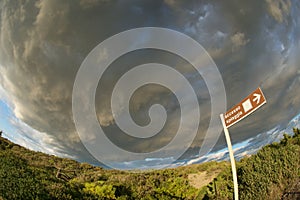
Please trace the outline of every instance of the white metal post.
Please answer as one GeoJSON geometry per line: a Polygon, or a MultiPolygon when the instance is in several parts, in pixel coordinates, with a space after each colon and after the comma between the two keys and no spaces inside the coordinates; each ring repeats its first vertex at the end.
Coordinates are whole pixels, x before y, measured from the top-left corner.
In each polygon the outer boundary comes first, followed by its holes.
{"type": "Polygon", "coordinates": [[[233,153],[231,141],[228,129],[227,128],[225,123],[224,116],[223,114],[220,114],[220,116],[222,123],[224,131],[227,144],[230,158],[232,171],[234,187],[234,200],[238,200],[238,188],[237,175],[235,161],[233,153]]]}

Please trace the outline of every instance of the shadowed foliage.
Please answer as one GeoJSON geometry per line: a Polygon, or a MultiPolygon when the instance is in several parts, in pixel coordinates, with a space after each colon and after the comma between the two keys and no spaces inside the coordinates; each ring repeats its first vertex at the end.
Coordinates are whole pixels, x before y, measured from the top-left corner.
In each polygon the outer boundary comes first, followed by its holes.
{"type": "MultiPolygon", "coordinates": [[[[0,199],[122,199],[233,199],[233,186],[230,166],[228,162],[211,162],[169,169],[141,171],[126,171],[108,170],[75,161],[28,150],[5,139],[0,137],[0,199]],[[212,180],[208,185],[206,180],[212,180]]],[[[294,129],[294,136],[285,134],[282,140],[278,143],[273,143],[262,148],[257,154],[244,158],[237,163],[237,169],[240,199],[295,199],[299,198],[300,168],[300,129],[294,129]]]]}

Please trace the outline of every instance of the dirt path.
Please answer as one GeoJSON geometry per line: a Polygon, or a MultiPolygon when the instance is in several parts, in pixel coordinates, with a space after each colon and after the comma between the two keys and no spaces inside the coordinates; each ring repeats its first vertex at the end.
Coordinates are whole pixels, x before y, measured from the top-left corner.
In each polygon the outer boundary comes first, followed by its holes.
{"type": "Polygon", "coordinates": [[[213,171],[215,172],[210,172],[209,174],[206,172],[202,172],[190,174],[188,175],[188,179],[191,185],[196,188],[198,189],[210,183],[221,171],[213,171]]]}

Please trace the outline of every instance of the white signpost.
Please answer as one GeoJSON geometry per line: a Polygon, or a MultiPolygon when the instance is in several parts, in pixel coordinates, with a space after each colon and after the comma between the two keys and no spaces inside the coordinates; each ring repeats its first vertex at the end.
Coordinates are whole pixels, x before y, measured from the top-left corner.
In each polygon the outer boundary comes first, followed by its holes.
{"type": "Polygon", "coordinates": [[[254,91],[247,97],[238,104],[236,105],[224,114],[221,114],[220,116],[222,123],[228,148],[231,164],[233,177],[234,187],[234,200],[238,200],[238,186],[236,170],[235,161],[233,153],[232,146],[228,129],[230,127],[241,120],[249,115],[266,103],[266,100],[260,88],[258,88],[254,91]]]}

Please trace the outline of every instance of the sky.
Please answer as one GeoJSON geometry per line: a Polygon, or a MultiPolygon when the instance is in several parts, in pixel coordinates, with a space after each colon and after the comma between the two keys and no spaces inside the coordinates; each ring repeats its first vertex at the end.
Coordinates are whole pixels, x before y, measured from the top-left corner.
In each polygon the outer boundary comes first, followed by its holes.
{"type": "MultiPolygon", "coordinates": [[[[124,1],[94,0],[61,1],[57,0],[35,1],[31,0],[14,2],[7,0],[2,0],[0,6],[0,128],[5,131],[4,135],[17,143],[29,148],[65,157],[70,157],[79,161],[97,164],[98,162],[87,150],[82,143],[75,127],[72,110],[72,93],[76,75],[82,63],[91,50],[104,40],[120,32],[135,28],[146,27],[160,27],[175,30],[185,34],[201,44],[215,62],[223,80],[226,93],[227,109],[229,109],[258,87],[262,88],[268,103],[254,114],[234,126],[230,130],[233,144],[241,143],[255,137],[260,133],[267,132],[277,127],[283,128],[296,116],[300,113],[300,58],[297,53],[300,49],[300,3],[296,0],[262,0],[246,1],[230,0],[225,2],[217,1],[193,1],[173,0],[149,1],[128,0],[124,1]]],[[[130,114],[137,124],[146,125],[149,121],[148,110],[151,105],[158,103],[166,108],[168,117],[164,127],[157,136],[146,140],[138,140],[122,133],[115,122],[110,106],[110,100],[114,86],[123,73],[137,65],[153,62],[163,63],[172,66],[187,78],[196,92],[201,114],[197,135],[185,156],[197,155],[207,131],[211,113],[210,95],[204,80],[187,62],[171,53],[147,49],[129,53],[118,58],[105,73],[98,86],[95,101],[97,119],[109,139],[122,148],[134,152],[149,152],[169,143],[178,128],[180,113],[178,102],[168,89],[155,85],[148,85],[137,91],[131,100],[130,114]]],[[[220,134],[212,151],[218,151],[226,146],[224,136],[220,134]]],[[[145,36],[137,37],[137,42],[142,41],[145,36]]],[[[220,131],[220,123],[215,131],[220,131]]],[[[107,155],[113,157],[119,155],[107,155]]]]}

